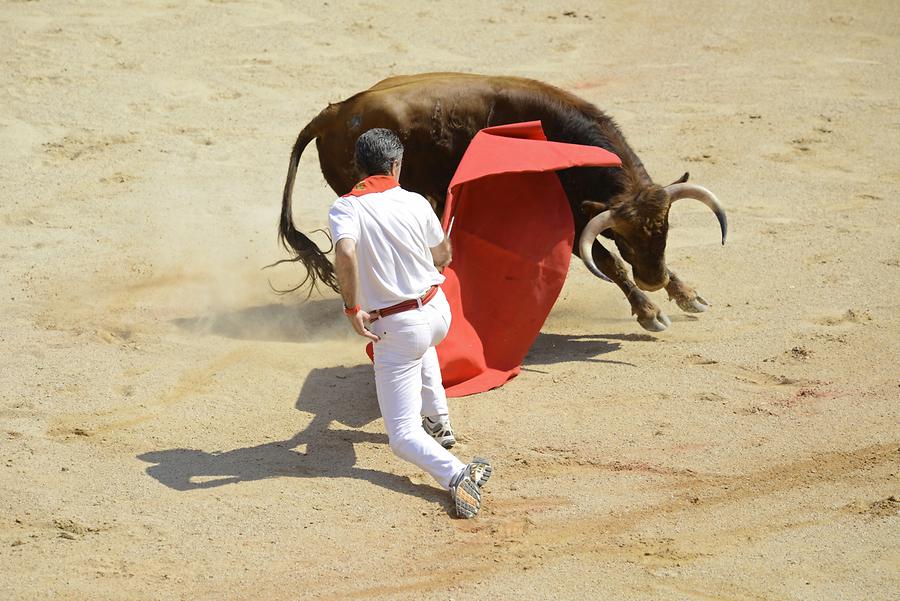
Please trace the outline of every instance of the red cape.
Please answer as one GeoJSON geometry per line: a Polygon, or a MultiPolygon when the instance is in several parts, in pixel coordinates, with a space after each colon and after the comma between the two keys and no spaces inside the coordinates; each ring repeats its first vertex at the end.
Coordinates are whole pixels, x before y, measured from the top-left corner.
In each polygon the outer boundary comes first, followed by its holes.
{"type": "Polygon", "coordinates": [[[598,147],[548,142],[539,121],[486,128],[474,136],[450,184],[442,222],[445,232],[449,229],[453,250],[453,263],[443,272],[447,279],[443,287],[452,309],[452,323],[448,336],[437,348],[447,396],[460,397],[498,387],[519,373],[521,363],[536,338],[563,285],[568,269],[574,238],[574,225],[570,206],[555,171],[578,166],[620,167],[619,157],[598,147]]]}

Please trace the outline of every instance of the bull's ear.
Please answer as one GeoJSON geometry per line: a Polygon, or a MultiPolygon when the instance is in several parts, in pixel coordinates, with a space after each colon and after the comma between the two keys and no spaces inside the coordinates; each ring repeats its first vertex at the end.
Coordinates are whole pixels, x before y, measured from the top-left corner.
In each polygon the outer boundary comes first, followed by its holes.
{"type": "Polygon", "coordinates": [[[671,184],[669,185],[672,185],[680,183],[684,183],[688,181],[689,177],[689,172],[685,172],[682,176],[671,184]]]}
{"type": "Polygon", "coordinates": [[[594,215],[606,209],[606,206],[601,203],[593,201],[582,201],[581,208],[582,212],[586,215],[594,215]]]}

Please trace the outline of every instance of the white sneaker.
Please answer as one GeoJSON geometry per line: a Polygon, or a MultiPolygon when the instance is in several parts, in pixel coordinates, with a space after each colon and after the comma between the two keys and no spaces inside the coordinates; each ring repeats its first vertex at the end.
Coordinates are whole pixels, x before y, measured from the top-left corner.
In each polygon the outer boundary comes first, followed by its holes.
{"type": "Polygon", "coordinates": [[[456,439],[453,433],[449,417],[450,416],[444,415],[438,416],[424,416],[422,422],[423,427],[427,433],[440,443],[444,448],[449,449],[455,445],[456,439]]]}

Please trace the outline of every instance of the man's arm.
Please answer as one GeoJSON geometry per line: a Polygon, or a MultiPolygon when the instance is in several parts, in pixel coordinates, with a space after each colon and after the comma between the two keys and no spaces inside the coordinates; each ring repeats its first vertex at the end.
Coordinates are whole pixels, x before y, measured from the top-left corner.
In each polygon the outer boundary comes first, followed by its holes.
{"type": "MultiPolygon", "coordinates": [[[[335,271],[345,308],[352,308],[357,306],[357,286],[358,270],[356,252],[356,241],[350,238],[341,238],[335,246],[335,271]]],[[[371,319],[370,315],[364,311],[359,310],[347,316],[354,330],[358,334],[373,341],[379,341],[378,337],[367,329],[366,325],[371,319]]]]}
{"type": "Polygon", "coordinates": [[[449,238],[445,236],[442,242],[436,246],[430,249],[434,264],[441,272],[452,260],[452,251],[449,238]]]}

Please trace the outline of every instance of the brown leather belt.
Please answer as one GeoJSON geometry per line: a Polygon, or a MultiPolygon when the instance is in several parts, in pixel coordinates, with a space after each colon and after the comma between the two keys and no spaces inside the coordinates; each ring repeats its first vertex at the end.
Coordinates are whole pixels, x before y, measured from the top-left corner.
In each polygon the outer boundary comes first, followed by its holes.
{"type": "Polygon", "coordinates": [[[422,297],[401,302],[397,304],[384,308],[371,311],[368,313],[373,317],[372,321],[379,318],[414,309],[424,305],[434,298],[439,288],[437,285],[433,285],[422,297]]]}

